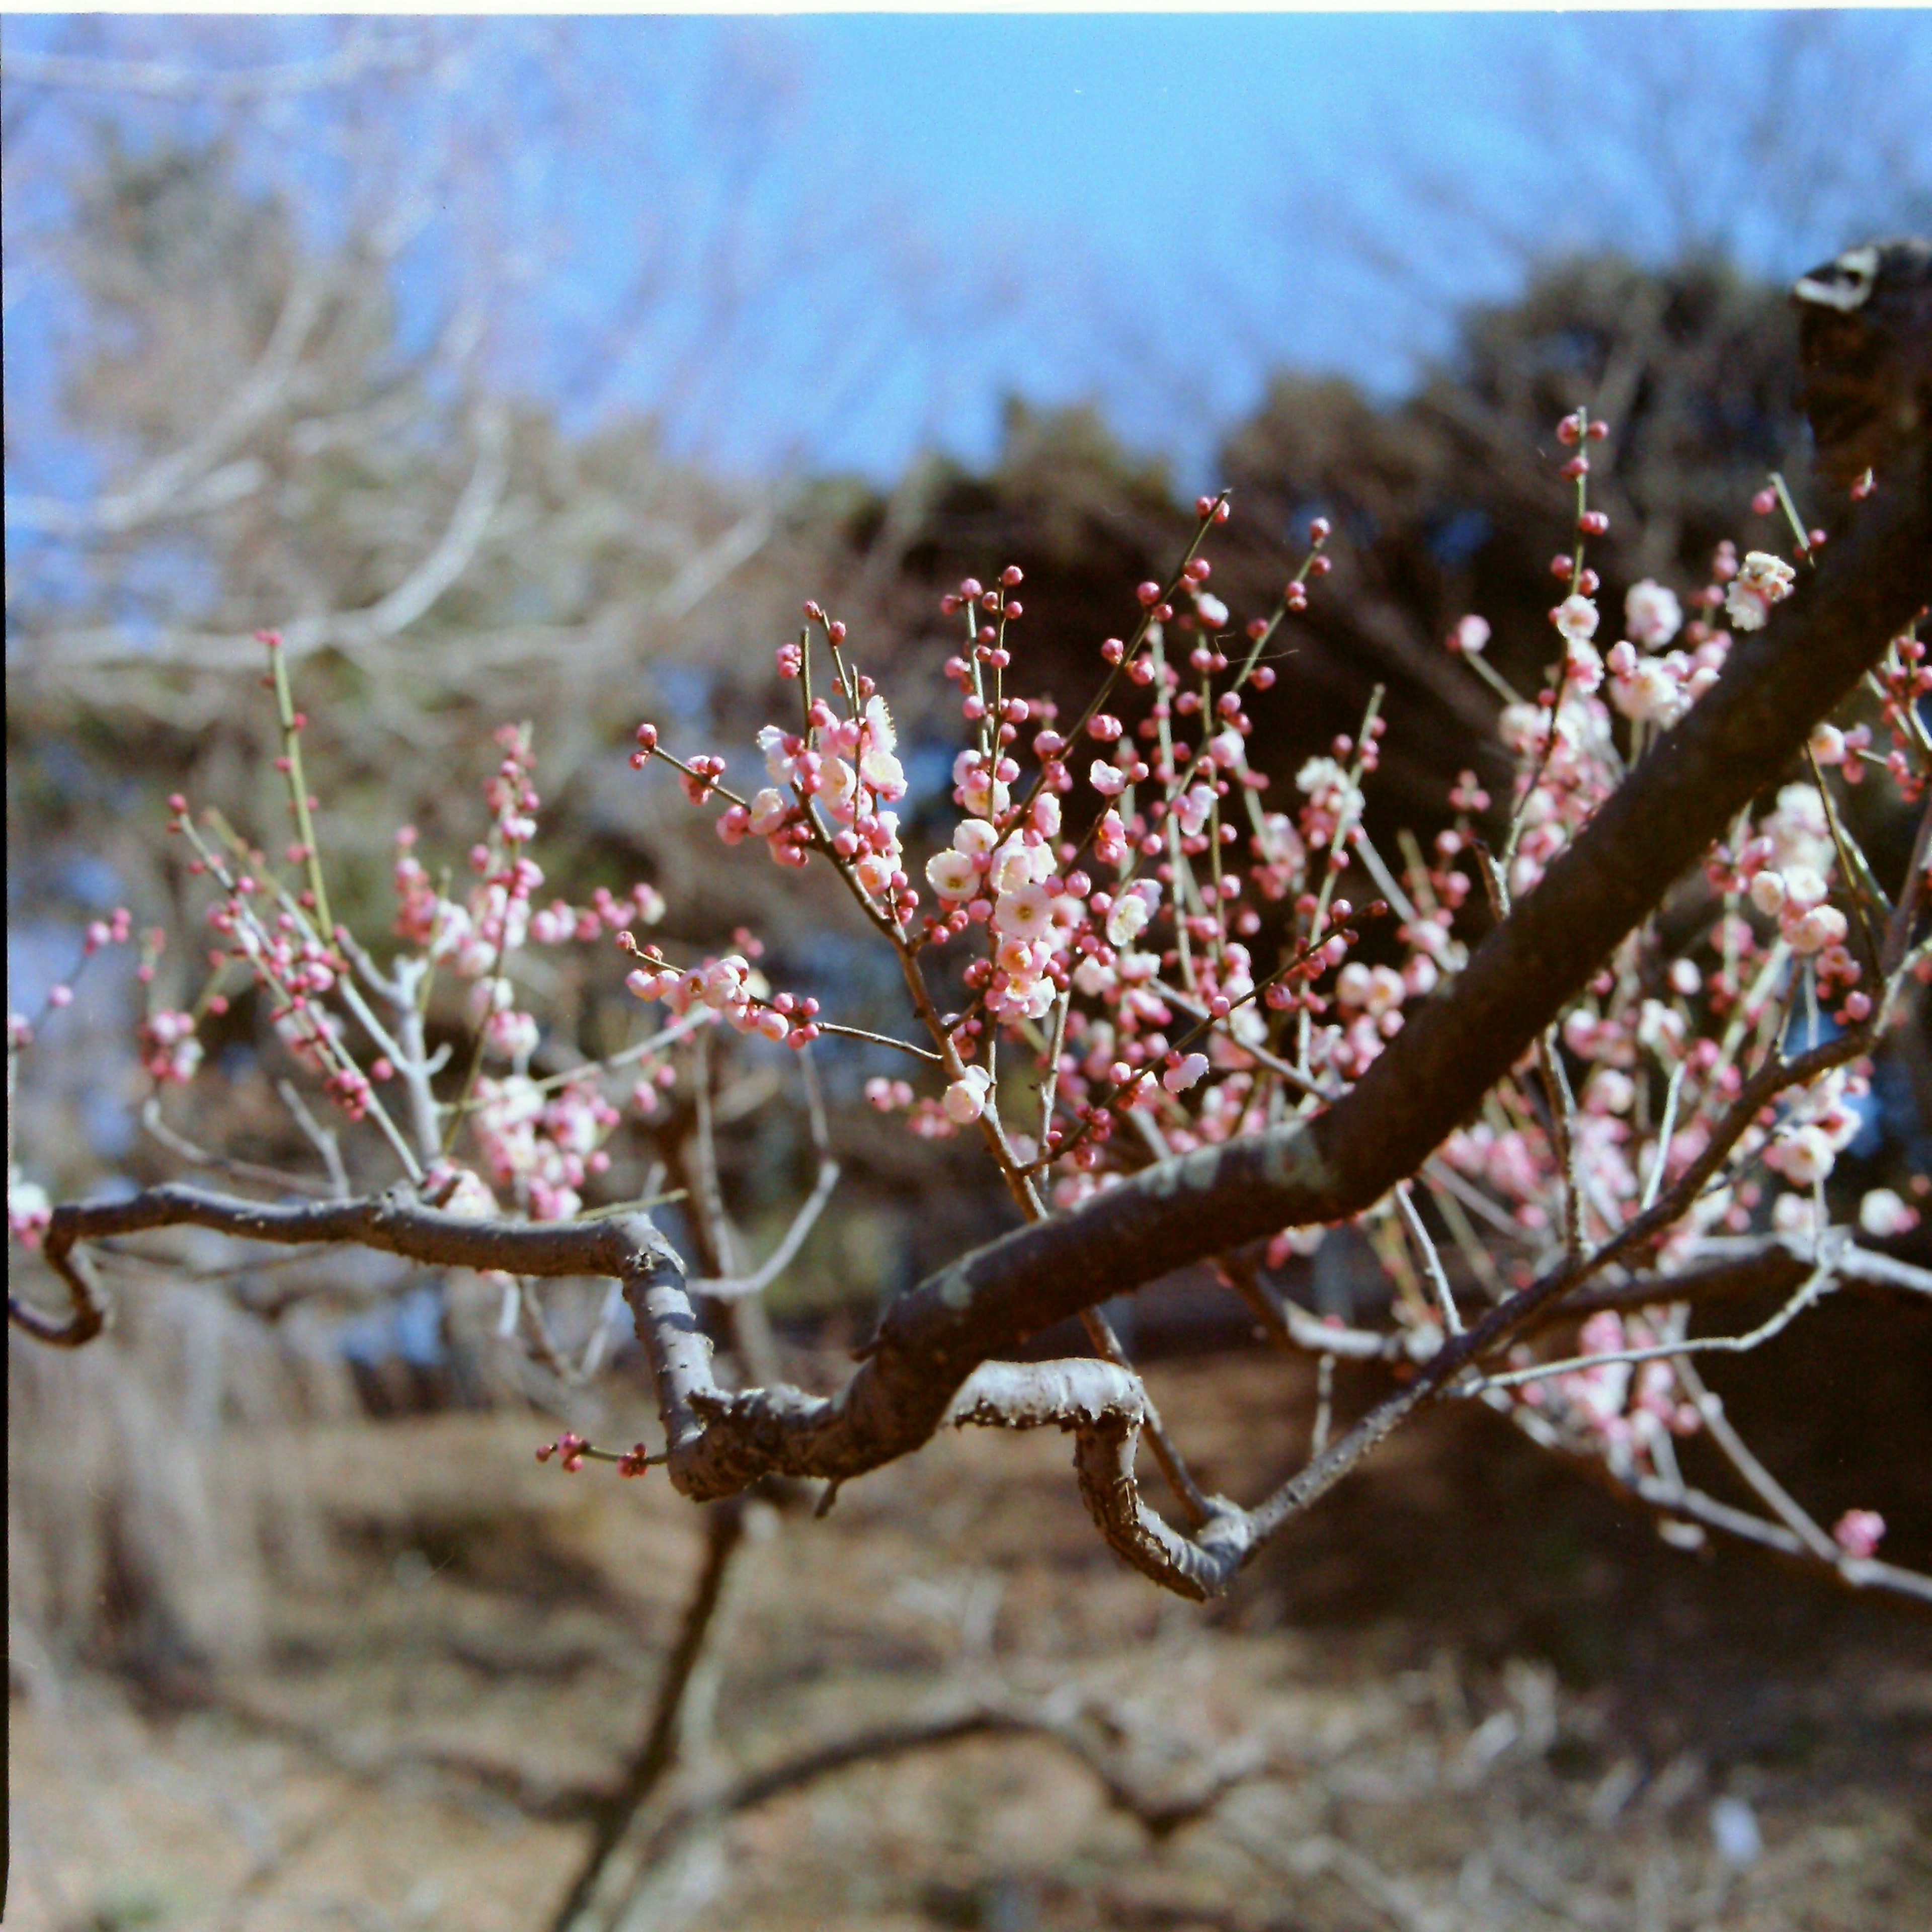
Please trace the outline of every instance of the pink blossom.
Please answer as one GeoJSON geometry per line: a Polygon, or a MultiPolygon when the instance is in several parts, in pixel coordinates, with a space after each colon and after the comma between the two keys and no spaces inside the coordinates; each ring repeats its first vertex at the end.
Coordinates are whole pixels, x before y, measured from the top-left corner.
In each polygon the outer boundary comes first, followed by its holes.
{"type": "Polygon", "coordinates": [[[1124,826],[1117,810],[1109,809],[1103,816],[1095,832],[1094,850],[1097,862],[1118,868],[1127,856],[1127,844],[1124,826]]]}

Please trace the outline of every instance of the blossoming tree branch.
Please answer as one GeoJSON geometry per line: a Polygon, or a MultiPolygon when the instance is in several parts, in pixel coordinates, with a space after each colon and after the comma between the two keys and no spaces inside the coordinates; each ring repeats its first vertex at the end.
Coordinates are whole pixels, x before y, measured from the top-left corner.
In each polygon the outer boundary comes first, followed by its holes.
{"type": "MultiPolygon", "coordinates": [[[[1721,547],[1702,586],[1631,584],[1611,603],[1588,556],[1607,520],[1590,502],[1590,456],[1608,430],[1582,410],[1562,422],[1552,527],[1567,523],[1544,686],[1520,694],[1489,663],[1486,622],[1464,618],[1448,647],[1493,690],[1514,780],[1494,797],[1465,771],[1435,841],[1378,850],[1363,816],[1386,728],[1378,710],[1281,783],[1250,764],[1250,696],[1276,680],[1292,616],[1321,592],[1331,532],[1318,519],[1275,608],[1240,625],[1209,586],[1226,494],[1200,500],[1195,538],[1165,581],[1140,584],[1077,712],[1028,688],[1022,572],[964,581],[944,598],[963,733],[945,848],[910,851],[898,809],[908,790],[890,710],[844,625],[814,602],[776,658],[794,706],[759,734],[754,776],[648,722],[636,733],[640,783],[664,770],[746,858],[830,872],[904,986],[902,1030],[860,1027],[768,980],[754,940],[716,956],[674,958],[646,936],[664,911],[654,888],[542,904],[535,747],[506,728],[466,892],[398,834],[392,930],[359,936],[333,918],[295,694],[278,639],[263,639],[293,833],[276,856],[177,796],[169,825],[208,892],[210,976],[192,1007],[152,1006],[140,1031],[149,1127],[184,1161],[244,1192],[185,1181],[54,1207],[9,1146],[9,1222],[64,1297],[10,1291],[10,1319],[42,1342],[82,1346],[110,1318],[102,1276],[138,1235],[185,1224],[255,1244],[360,1246],[482,1276],[504,1295],[503,1332],[554,1365],[544,1285],[600,1277],[623,1296],[654,1373],[662,1441],[604,1448],[569,1432],[542,1454],[667,1473],[693,1499],[727,1498],[770,1476],[844,1484],[956,1426],[1056,1427],[1072,1435],[1079,1490],[1107,1544],[1163,1588],[1205,1598],[1428,1402],[1480,1400],[1551,1450],[1589,1462],[1686,1540],[1729,1534],[1868,1586],[1932,1598],[1932,1581],[1880,1556],[1882,1520],[1856,1507],[1828,1527],[1765,1470],[1700,1376],[1705,1356],[1750,1352],[1838,1291],[1874,1292],[1922,1320],[1932,1277],[1872,1244],[1910,1228],[1918,1210],[1889,1190],[1839,1202],[1830,1183],[1884,1042],[1931,977],[1932,754],[1923,622],[1932,581],[1932,471],[1922,449],[1859,477],[1827,533],[1807,527],[1780,479],[1752,506],[1771,548],[1721,547]],[[748,1346],[722,1375],[709,1333],[748,1310],[795,1255],[838,1178],[811,1055],[859,1047],[904,1058],[866,1096],[926,1136],[976,1136],[1019,1222],[890,1304],[842,1391],[806,1394],[748,1346]],[[712,1239],[694,1276],[638,1200],[594,1205],[614,1136],[690,1080],[706,1128],[710,1054],[734,1034],[796,1051],[820,1151],[820,1181],[764,1266],[736,1270],[712,1239]],[[1100,1306],[1179,1268],[1205,1262],[1279,1346],[1319,1362],[1324,1399],[1305,1460],[1269,1495],[1244,1502],[1203,1492],[1100,1306]],[[283,1088],[322,1171],[292,1176],[195,1145],[166,1120],[170,1090],[208,1079],[199,1033],[241,986],[253,987],[302,1081],[283,1088]],[[1276,1292],[1274,1272],[1346,1223],[1364,1229],[1393,1287],[1387,1319],[1358,1328],[1316,1318],[1276,1292]],[[567,948],[607,963],[637,998],[635,1040],[590,1059],[545,1012],[532,958],[567,948]],[[1910,859],[1889,878],[1859,848],[1842,808],[1855,786],[1889,787],[1916,816],[1910,859]],[[1338,1430],[1328,1378],[1338,1360],[1385,1364],[1386,1394],[1338,1430]],[[1707,1436],[1735,1479],[1727,1500],[1686,1480],[1676,1444],[1707,1436]],[[1090,1352],[1044,1364],[1011,1359],[1026,1339],[1076,1316],[1090,1352]],[[429,1049],[430,1014],[455,988],[466,1048],[429,1049]],[[1138,1469],[1144,1444],[1167,1493],[1157,1508],[1138,1469]]],[[[86,952],[136,941],[124,912],[89,929],[86,952]]],[[[9,1018],[10,1081],[46,1015],[9,1018]]],[[[140,939],[151,988],[164,934],[140,939]]]]}

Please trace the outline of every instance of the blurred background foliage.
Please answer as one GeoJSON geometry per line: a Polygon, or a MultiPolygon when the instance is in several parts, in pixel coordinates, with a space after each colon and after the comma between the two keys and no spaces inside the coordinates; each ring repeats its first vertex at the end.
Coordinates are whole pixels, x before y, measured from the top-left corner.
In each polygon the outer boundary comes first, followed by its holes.
{"type": "MultiPolygon", "coordinates": [[[[1255,763],[1284,784],[1385,687],[1390,728],[1370,824],[1432,832],[1460,769],[1502,777],[1490,698],[1442,644],[1464,613],[1490,619],[1498,668],[1532,691],[1547,652],[1548,561],[1569,527],[1552,430],[1580,402],[1613,424],[1593,480],[1608,610],[1640,577],[1696,588],[1720,538],[1775,539],[1747,508],[1768,469],[1805,474],[1785,280],[1817,258],[1932,212],[1924,35],[1862,20],[1470,23],[1457,58],[1484,82],[1441,126],[1343,101],[1330,174],[1265,115],[1228,133],[1236,165],[1196,235],[1155,231],[1148,262],[1111,250],[1122,214],[1070,153],[1057,191],[1091,224],[1027,230],[989,182],[986,215],[923,194],[919,166],[838,94],[870,44],[852,24],[7,21],[0,48],[5,164],[9,1006],[32,1010],[93,913],[120,902],[188,938],[164,964],[170,1000],[193,992],[190,883],[158,830],[176,790],[267,836],[283,812],[254,629],[287,634],[338,913],[381,933],[397,826],[458,867],[478,831],[497,723],[534,723],[549,886],[574,900],[644,878],[664,892],[674,948],[762,934],[775,976],[858,1024],[894,1013],[895,988],[826,881],[723,854],[704,814],[624,761],[639,718],[746,769],[752,732],[782,706],[772,657],[811,595],[842,616],[898,717],[918,828],[946,818],[955,728],[938,597],[964,574],[1024,568],[1022,688],[1079,699],[1142,578],[1162,576],[1191,532],[1196,488],[1232,487],[1213,583],[1240,620],[1273,603],[1313,515],[1335,520],[1336,568],[1288,631],[1280,682],[1256,704],[1255,763]]],[[[378,1269],[266,1329],[193,1288],[142,1289],[112,1342],[69,1362],[9,1345],[14,1437],[58,1436],[10,1486],[14,1659],[114,1663],[148,1680],[260,1646],[262,1564],[318,1563],[314,1498],[258,1485],[238,1515],[212,1474],[230,1432],[268,1421],[567,1398],[494,1367],[488,1310],[416,1303],[378,1269]]],[[[826,1054],[844,1190],[775,1304],[825,1340],[850,1339],[875,1301],[1004,1222],[964,1149],[915,1142],[859,1103],[863,1078],[898,1067],[844,1049],[826,1054]]],[[[171,1157],[132,1127],[131,982],[104,971],[47,1032],[19,1096],[20,1154],[60,1191],[162,1178],[171,1157]]],[[[812,1169],[784,1070],[748,1056],[728,1070],[724,1186],[754,1250],[774,1236],[812,1169]]],[[[302,1153],[272,1101],[266,1023],[244,1004],[212,1042],[225,1081],[189,1124],[266,1160],[302,1153]]],[[[1932,1060],[1907,1041],[1868,1178],[1925,1164],[1932,1060]]],[[[988,25],[880,23],[875,88],[988,25]]],[[[637,1016],[607,982],[559,988],[581,1046],[605,1051],[637,1016]]],[[[1011,117],[1072,55],[1014,64],[1011,117]]],[[[1201,27],[1221,84],[1244,44],[1222,22],[1201,27]]],[[[1382,22],[1349,56],[1358,78],[1394,45],[1382,22]]],[[[618,1198],[649,1166],[641,1144],[610,1177],[618,1198]]],[[[1898,825],[1861,826],[1875,850],[1903,853],[1898,825]]]]}

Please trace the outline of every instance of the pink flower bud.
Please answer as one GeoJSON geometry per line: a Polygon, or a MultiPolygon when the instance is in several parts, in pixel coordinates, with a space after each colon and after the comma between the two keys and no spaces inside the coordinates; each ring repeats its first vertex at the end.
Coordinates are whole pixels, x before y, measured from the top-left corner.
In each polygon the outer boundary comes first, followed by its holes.
{"type": "Polygon", "coordinates": [[[1845,1512],[1834,1526],[1832,1534],[1834,1542],[1853,1560],[1869,1561],[1874,1557],[1887,1528],[1884,1518],[1876,1512],[1853,1508],[1845,1512]]]}

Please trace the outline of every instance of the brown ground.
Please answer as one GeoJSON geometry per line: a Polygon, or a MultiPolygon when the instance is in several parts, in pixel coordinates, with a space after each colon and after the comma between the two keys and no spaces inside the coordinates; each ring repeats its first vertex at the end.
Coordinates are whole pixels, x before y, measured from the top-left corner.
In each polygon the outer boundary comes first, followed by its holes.
{"type": "MultiPolygon", "coordinates": [[[[1070,1688],[1105,1705],[1144,1786],[1178,1792],[1246,1750],[1253,1772],[1203,1816],[1155,1842],[1053,1744],[986,1738],[837,1774],[692,1839],[660,1871],[636,1923],[764,1931],[1222,1927],[1339,1932],[1724,1927],[1740,1932],[1892,1932],[1932,1924],[1932,1626],[1732,1553],[1689,1558],[1479,1413],[1436,1415],[1289,1535],[1226,1604],[1202,1610],[1160,1596],[1097,1544],[1058,1438],[962,1438],[854,1486],[826,1522],[788,1520],[748,1551],[702,1772],[722,1778],[831,1735],[951,1706],[990,1684],[1035,1700],[1070,1688]],[[1718,1855],[1712,1808],[1748,1806],[1762,1850],[1741,1865],[1718,1855]]],[[[586,1828],[530,1815],[560,1792],[605,1781],[633,1744],[702,1544],[699,1515],[662,1484],[536,1466],[532,1420],[501,1415],[334,1426],[255,1440],[232,1479],[296,1484],[315,1498],[323,1532],[306,1553],[291,1546],[267,1603],[262,1662],[136,1702],[112,1679],[16,1671],[12,1708],[10,1927],[25,1932],[345,1928],[537,1932],[582,1854],[586,1828]]],[[[1306,1408],[1280,1364],[1206,1360],[1161,1370],[1156,1390],[1214,1484],[1250,1495],[1306,1434],[1306,1408]]]]}

